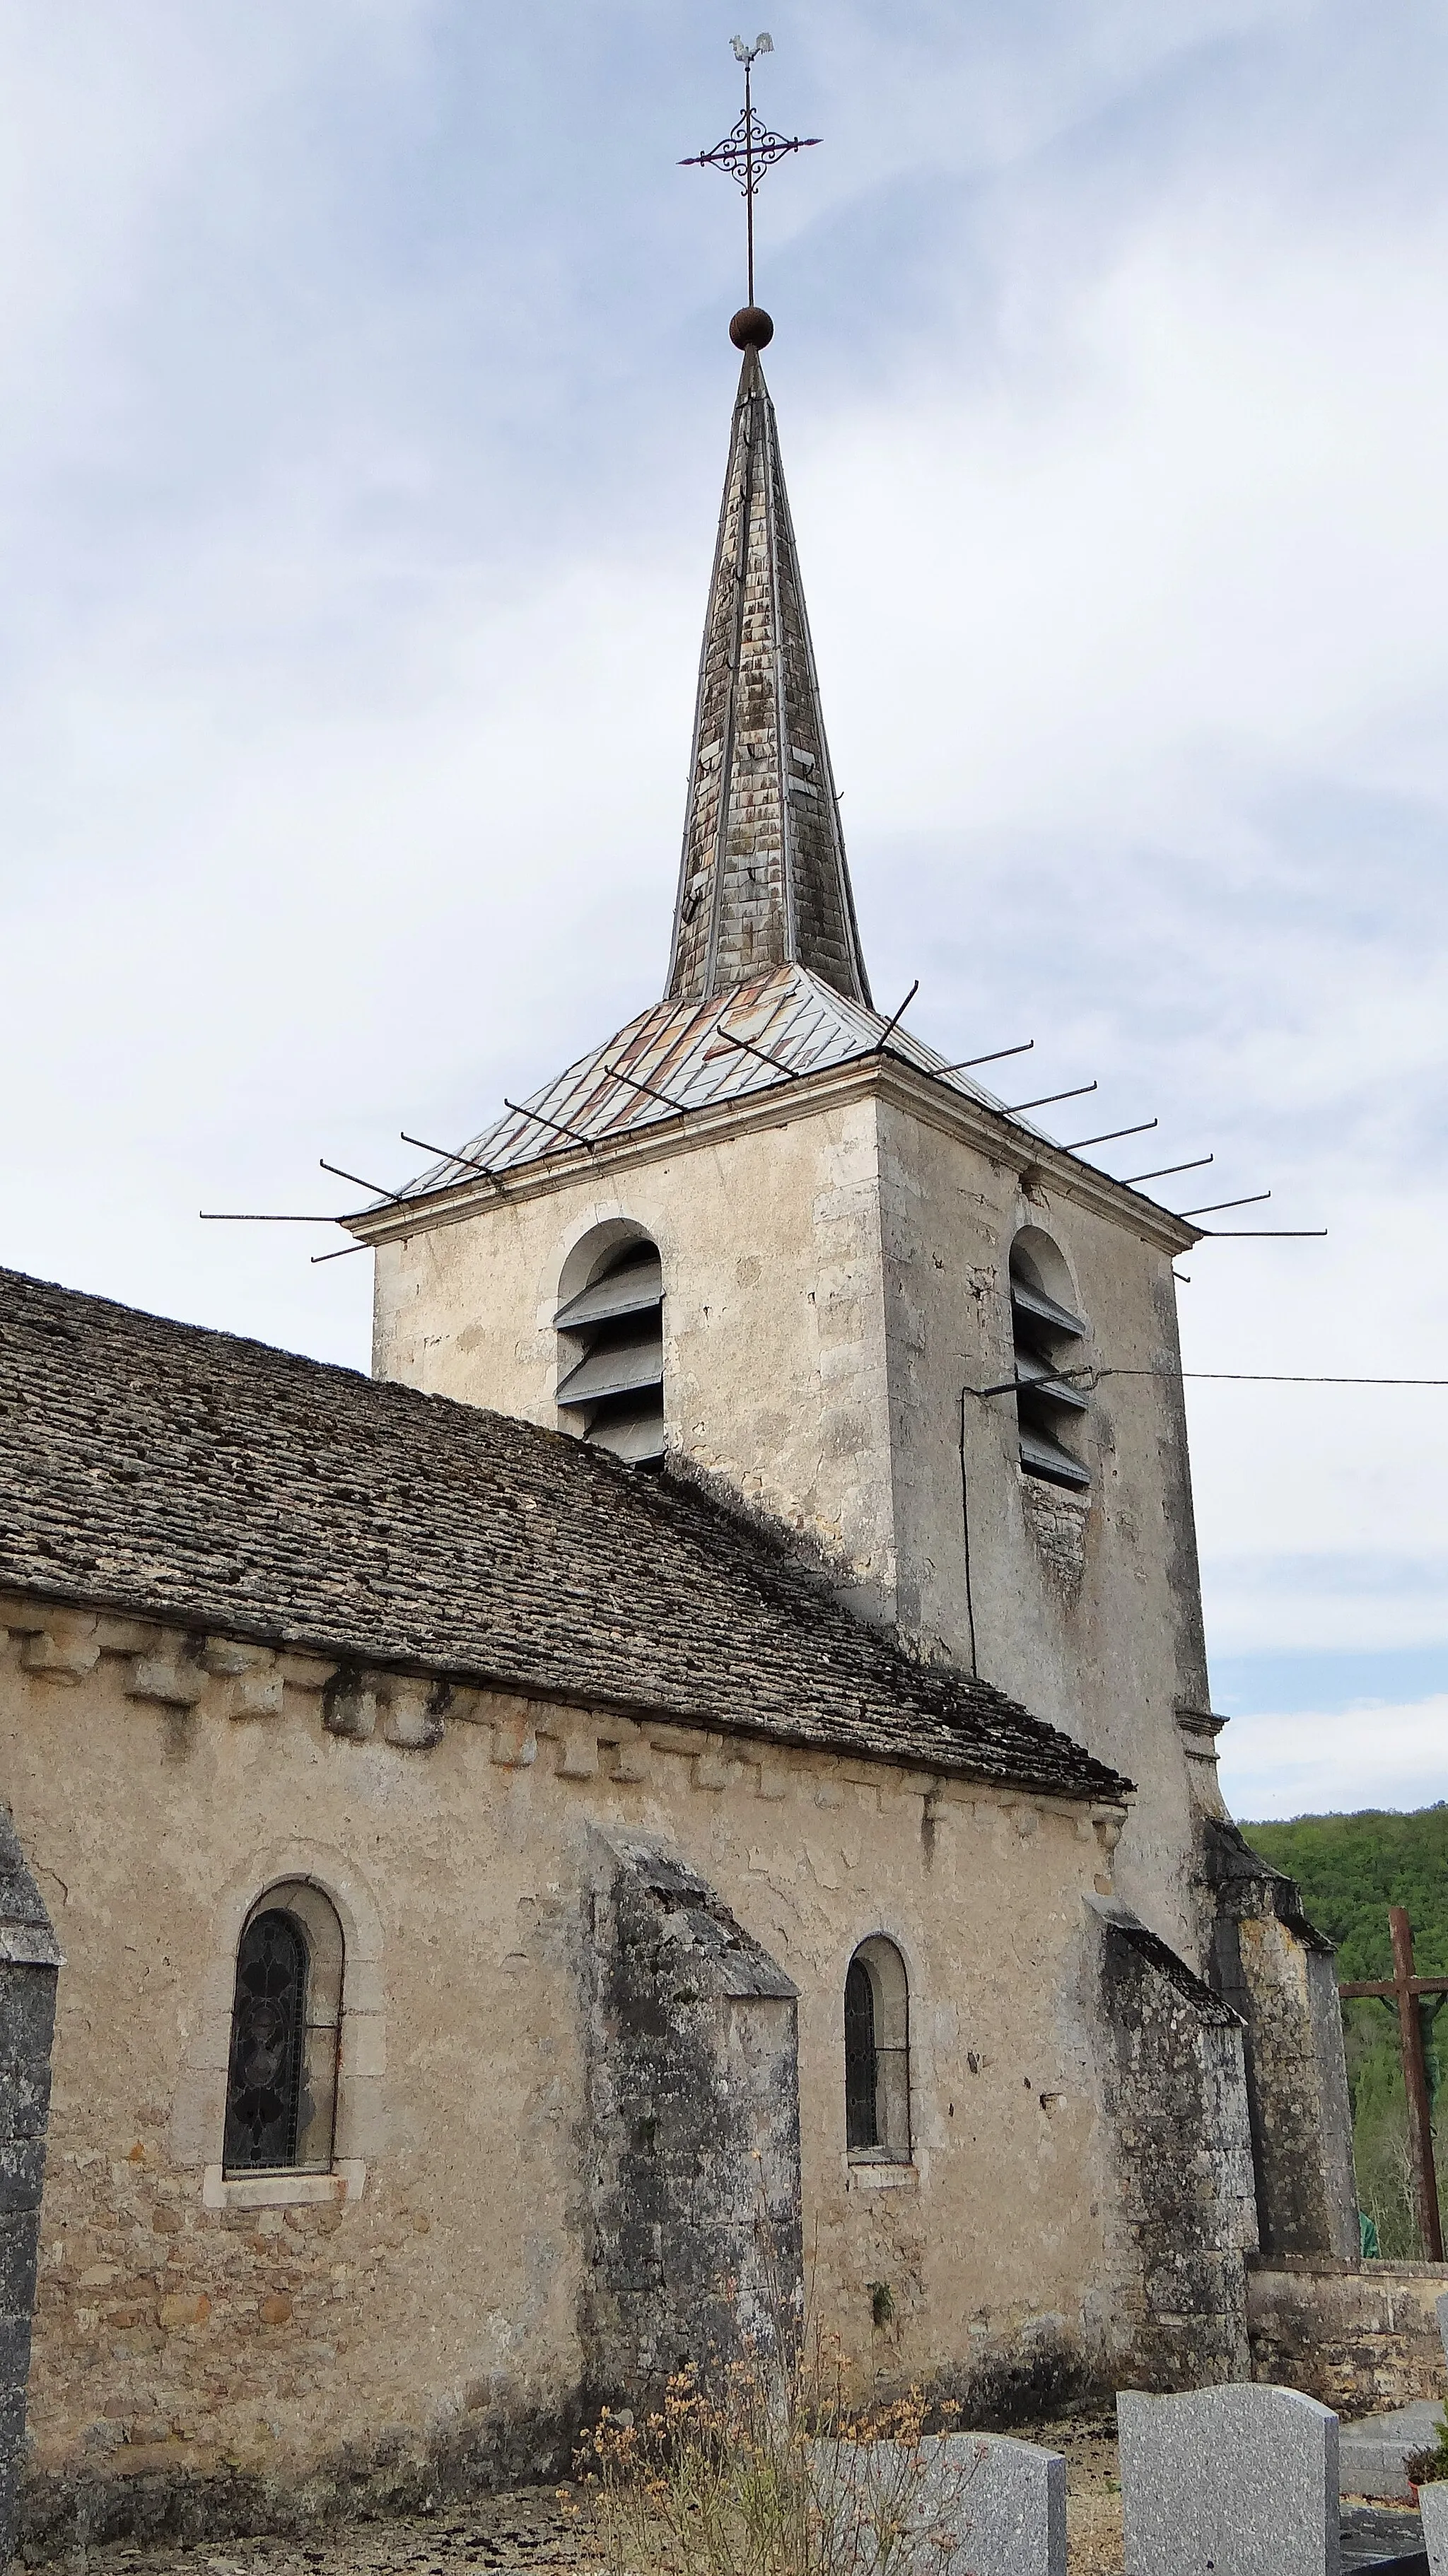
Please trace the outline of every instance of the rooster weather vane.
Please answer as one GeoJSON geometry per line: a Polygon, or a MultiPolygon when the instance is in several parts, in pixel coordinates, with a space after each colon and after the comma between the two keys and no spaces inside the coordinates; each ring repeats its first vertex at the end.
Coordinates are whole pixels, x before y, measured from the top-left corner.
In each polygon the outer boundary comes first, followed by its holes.
{"type": "Polygon", "coordinates": [[[737,34],[731,41],[733,53],[744,69],[744,110],[726,137],[711,149],[686,158],[679,166],[720,167],[737,182],[745,198],[747,234],[747,308],[731,325],[731,335],[739,346],[764,346],[772,335],[772,322],[755,306],[754,200],[764,175],[780,159],[821,142],[822,137],[785,137],[767,128],[752,106],[751,69],[758,56],[774,51],[772,36],[762,31],[751,45],[737,34]],[[736,325],[747,325],[751,326],[744,337],[736,325]]]}

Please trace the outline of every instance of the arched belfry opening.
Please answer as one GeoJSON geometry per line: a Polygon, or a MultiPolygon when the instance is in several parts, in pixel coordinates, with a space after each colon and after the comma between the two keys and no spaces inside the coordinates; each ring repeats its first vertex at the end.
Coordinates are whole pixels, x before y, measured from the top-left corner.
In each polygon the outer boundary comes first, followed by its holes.
{"type": "Polygon", "coordinates": [[[1059,1249],[1042,1230],[1032,1225],[1017,1235],[1010,1253],[1010,1289],[1021,1469],[1025,1474],[1078,1491],[1090,1489],[1091,1475],[1078,1453],[1089,1398],[1084,1363],[1087,1326],[1079,1311],[1070,1275],[1059,1249]]]}
{"type": "Polygon", "coordinates": [[[561,1283],[564,1293],[554,1319],[559,1338],[559,1373],[556,1401],[566,1426],[630,1464],[654,1467],[664,1455],[663,1275],[659,1249],[648,1236],[612,1227],[601,1229],[571,1256],[561,1283]],[[574,1286],[582,1269],[583,1285],[574,1286]]]}

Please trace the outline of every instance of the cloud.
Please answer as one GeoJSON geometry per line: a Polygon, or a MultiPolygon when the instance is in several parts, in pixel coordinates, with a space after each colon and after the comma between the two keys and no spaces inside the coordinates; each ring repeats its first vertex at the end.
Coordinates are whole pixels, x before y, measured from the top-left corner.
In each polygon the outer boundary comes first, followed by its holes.
{"type": "Polygon", "coordinates": [[[1234,1814],[1251,1820],[1369,1809],[1411,1810],[1448,1799],[1448,1696],[1398,1706],[1366,1702],[1348,1711],[1249,1716],[1234,1719],[1221,1741],[1220,1772],[1222,1789],[1234,1814]]]}
{"type": "MultiPolygon", "coordinates": [[[[123,29],[55,0],[44,15],[0,7],[10,258],[0,483],[9,631],[0,652],[7,1001],[0,1032],[7,1260],[167,1309],[365,1362],[367,1260],[311,1268],[293,1230],[198,1228],[198,1205],[340,1207],[317,1154],[386,1182],[408,1165],[398,1128],[458,1139],[652,998],[663,973],[698,634],[733,376],[722,320],[738,290],[738,202],[675,162],[733,114],[726,22],[640,0],[607,22],[570,0],[515,18],[473,0],[258,0],[241,21],[183,0],[132,0],[123,29]]],[[[1325,0],[1032,0],[1018,11],[911,0],[896,12],[790,10],[776,25],[767,112],[828,142],[772,180],[762,235],[780,333],[769,357],[875,985],[956,1052],[1036,1036],[1042,1091],[1099,1075],[1091,1127],[1157,1114],[1158,1132],[1101,1161],[1123,1173],[1213,1150],[1173,1205],[1273,1188],[1268,1221],[1331,1227],[1326,1244],[1206,1244],[1181,1267],[1189,1366],[1436,1374],[1444,1341],[1444,1033],[1448,1026],[1448,505],[1440,468],[1448,422],[1448,25],[1422,0],[1373,15],[1325,0]]],[[[1189,1393],[1211,1639],[1220,1653],[1443,1638],[1448,1395],[1193,1385],[1189,1393]]]]}

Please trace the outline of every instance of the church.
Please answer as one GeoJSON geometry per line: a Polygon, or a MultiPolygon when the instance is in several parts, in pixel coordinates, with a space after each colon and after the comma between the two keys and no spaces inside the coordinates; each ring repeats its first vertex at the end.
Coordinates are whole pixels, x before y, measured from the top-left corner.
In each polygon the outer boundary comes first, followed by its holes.
{"type": "Polygon", "coordinates": [[[742,359],[703,640],[672,943],[663,998],[406,1188],[345,1220],[376,1261],[371,1377],[5,1273],[0,1284],[0,2230],[0,2447],[17,2447],[30,2342],[24,2512],[35,2533],[241,2528],[557,2474],[592,2407],[641,2395],[800,2306],[846,2346],[861,2397],[915,2383],[981,2422],[1015,2422],[1093,2391],[1250,2377],[1247,2277],[1253,2255],[1352,2263],[1358,2236],[1332,1954],[1227,1818],[1216,1782],[1172,1273],[1195,1229],[1063,1146],[875,1004],[858,930],[773,408],[761,364],[770,318],[750,304],[730,327],[742,359]]]}

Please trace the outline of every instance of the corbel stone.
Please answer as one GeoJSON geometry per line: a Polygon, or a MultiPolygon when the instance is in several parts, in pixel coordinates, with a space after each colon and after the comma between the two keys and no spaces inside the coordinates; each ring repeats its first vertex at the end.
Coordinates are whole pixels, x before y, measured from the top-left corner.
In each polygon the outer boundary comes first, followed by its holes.
{"type": "Polygon", "coordinates": [[[127,1698],[182,1708],[193,1708],[205,1694],[208,1678],[199,1661],[172,1648],[163,1648],[156,1653],[138,1655],[133,1662],[130,1676],[124,1687],[127,1698]]]}
{"type": "Polygon", "coordinates": [[[163,1633],[153,1623],[100,1615],[95,1622],[96,1641],[102,1652],[123,1655],[137,1654],[156,1649],[163,1641],[163,1633]]]}
{"type": "Polygon", "coordinates": [[[537,1751],[537,1732],[527,1713],[527,1703],[515,1703],[516,1713],[508,1715],[500,1713],[492,1719],[491,1761],[505,1767],[527,1767],[535,1762],[537,1751]]]}
{"type": "Polygon", "coordinates": [[[276,1660],[272,1649],[247,1644],[227,1637],[211,1636],[206,1639],[200,1659],[208,1673],[219,1678],[230,1679],[262,1669],[271,1670],[276,1660]]]}
{"type": "Polygon", "coordinates": [[[311,1655],[286,1653],[278,1656],[277,1667],[287,1687],[313,1693],[324,1692],[339,1673],[335,1663],[311,1655]]]}
{"type": "Polygon", "coordinates": [[[431,1684],[424,1680],[400,1678],[388,1684],[383,1701],[382,1733],[386,1741],[401,1749],[427,1749],[440,1741],[445,1731],[444,1713],[450,1694],[446,1684],[431,1684]]]}
{"type": "Polygon", "coordinates": [[[608,1755],[608,1777],[618,1784],[641,1785],[649,1782],[653,1775],[651,1747],[642,1729],[633,1721],[610,1713],[599,1717],[597,1739],[600,1752],[608,1755]]]}
{"type": "Polygon", "coordinates": [[[97,1620],[93,1617],[71,1617],[62,1615],[49,1618],[45,1626],[27,1635],[21,1651],[21,1664],[26,1671],[63,1684],[74,1684],[87,1677],[95,1668],[101,1651],[96,1634],[97,1620]]]}
{"type": "Polygon", "coordinates": [[[279,1672],[262,1668],[236,1674],[222,1686],[221,1705],[227,1718],[238,1721],[279,1716],[284,1708],[284,1681],[279,1672]]]}
{"type": "Polygon", "coordinates": [[[354,1672],[338,1670],[326,1684],[323,1693],[323,1724],[327,1731],[354,1741],[366,1741],[374,1735],[378,1714],[378,1696],[375,1688],[367,1684],[354,1672]]]}
{"type": "Polygon", "coordinates": [[[716,1751],[711,1750],[694,1755],[691,1772],[691,1784],[694,1789],[707,1792],[721,1792],[731,1786],[736,1766],[730,1759],[716,1751]]]}
{"type": "Polygon", "coordinates": [[[556,1776],[564,1778],[587,1779],[597,1777],[599,1770],[599,1742],[595,1725],[581,1724],[561,1734],[556,1776]]]}

